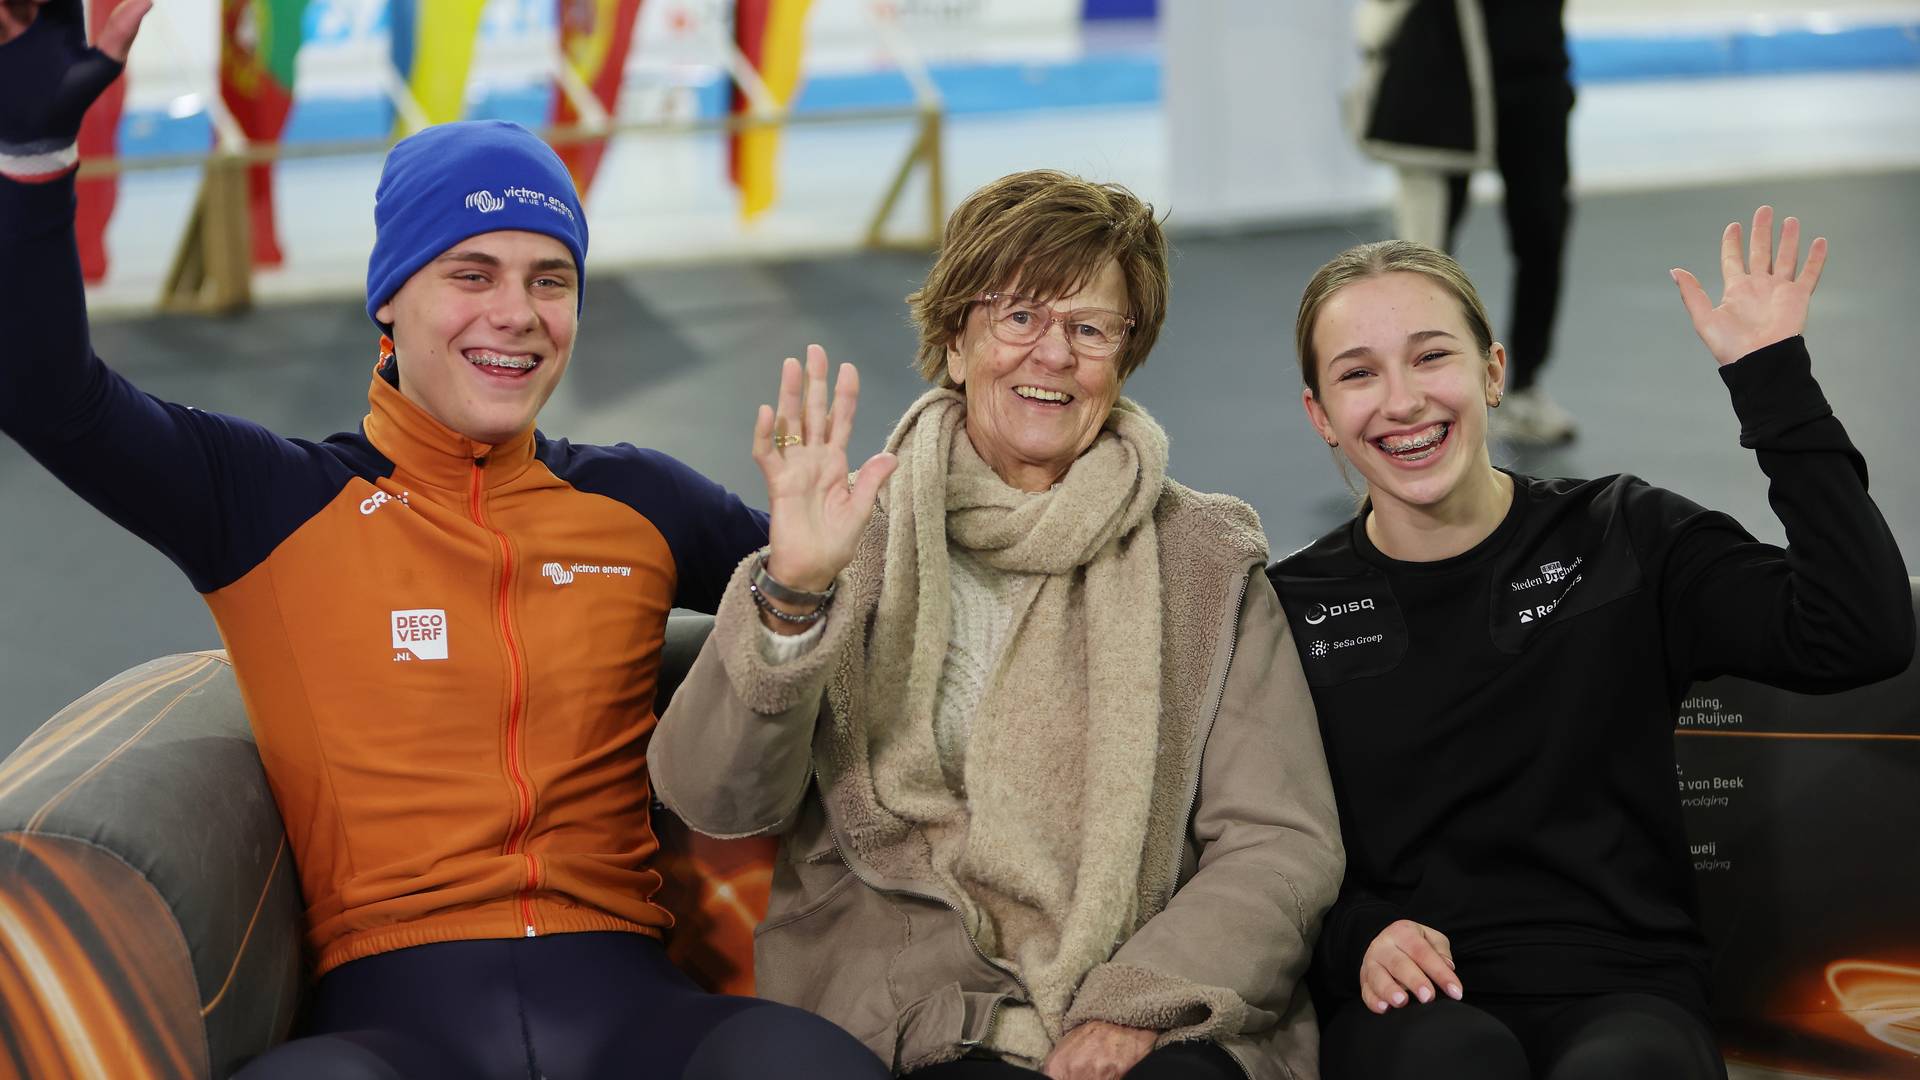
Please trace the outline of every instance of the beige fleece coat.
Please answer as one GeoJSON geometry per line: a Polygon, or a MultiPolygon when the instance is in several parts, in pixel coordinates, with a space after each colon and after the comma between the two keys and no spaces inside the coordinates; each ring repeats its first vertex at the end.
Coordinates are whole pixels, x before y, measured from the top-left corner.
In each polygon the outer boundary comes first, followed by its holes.
{"type": "MultiPolygon", "coordinates": [[[[1317,1078],[1317,1033],[1303,978],[1322,913],[1335,897],[1345,861],[1314,713],[1284,614],[1262,571],[1266,547],[1251,508],[1230,497],[1200,494],[1168,481],[1155,511],[1163,579],[1160,744],[1133,928],[1080,984],[1068,1015],[1068,1025],[1095,1019],[1161,1030],[1163,1042],[1206,1037],[1222,1043],[1256,1080],[1317,1078]]],[[[661,719],[648,755],[656,793],[692,827],[716,836],[784,833],[767,919],[756,933],[757,992],[814,1011],[847,1028],[899,1073],[957,1057],[985,1043],[1001,1005],[1030,999],[1017,974],[981,952],[933,872],[929,850],[881,827],[861,734],[842,719],[859,713],[868,630],[881,587],[887,520],[881,511],[845,572],[822,640],[802,657],[776,665],[765,660],[743,566],[725,592],[713,633],[661,719]]],[[[1032,782],[1046,783],[1047,763],[1036,761],[1032,782]]]]}

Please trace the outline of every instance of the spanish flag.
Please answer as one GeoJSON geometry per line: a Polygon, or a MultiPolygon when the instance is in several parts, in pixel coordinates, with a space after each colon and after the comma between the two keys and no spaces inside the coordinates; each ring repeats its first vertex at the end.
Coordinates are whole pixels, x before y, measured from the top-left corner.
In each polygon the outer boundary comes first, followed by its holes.
{"type": "MultiPolygon", "coordinates": [[[[220,93],[227,108],[250,143],[278,143],[291,111],[297,52],[303,43],[304,19],[309,0],[222,0],[221,20],[220,93]]],[[[249,167],[248,185],[253,265],[278,267],[284,259],[277,240],[271,162],[249,167]]]]}
{"type": "MultiPolygon", "coordinates": [[[[615,108],[642,0],[557,0],[562,54],[609,115],[615,108]]],[[[606,148],[605,139],[559,146],[556,150],[567,166],[582,197],[588,192],[606,148]]],[[[555,92],[550,121],[557,126],[577,123],[580,118],[566,94],[555,92]]]]}
{"type": "MultiPolygon", "coordinates": [[[[797,91],[804,48],[804,26],[811,0],[737,0],[735,8],[735,41],[742,54],[759,73],[776,103],[784,107],[792,101],[797,91]]],[[[776,196],[775,169],[780,133],[778,128],[769,126],[751,128],[734,135],[730,145],[730,176],[740,193],[742,216],[750,220],[770,208],[776,196]]],[[[744,92],[736,84],[732,95],[731,112],[737,116],[750,113],[750,104],[744,92]]]]}
{"type": "MultiPolygon", "coordinates": [[[[430,124],[452,122],[464,117],[467,82],[484,5],[483,0],[393,0],[391,11],[391,53],[394,65],[404,79],[430,124]]],[[[395,136],[408,134],[404,120],[396,120],[395,136]]]]}

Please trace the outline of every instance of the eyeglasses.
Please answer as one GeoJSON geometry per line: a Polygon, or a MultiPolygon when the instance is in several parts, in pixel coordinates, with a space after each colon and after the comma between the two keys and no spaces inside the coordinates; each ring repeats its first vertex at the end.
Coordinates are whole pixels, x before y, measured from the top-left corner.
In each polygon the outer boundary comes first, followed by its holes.
{"type": "Polygon", "coordinates": [[[975,301],[986,304],[989,327],[996,338],[1010,345],[1031,345],[1039,341],[1055,323],[1064,324],[1066,342],[1076,355],[1090,359],[1104,359],[1112,356],[1119,350],[1135,320],[1121,312],[1099,308],[1083,308],[1061,313],[1028,297],[1010,293],[984,292],[975,301]]]}

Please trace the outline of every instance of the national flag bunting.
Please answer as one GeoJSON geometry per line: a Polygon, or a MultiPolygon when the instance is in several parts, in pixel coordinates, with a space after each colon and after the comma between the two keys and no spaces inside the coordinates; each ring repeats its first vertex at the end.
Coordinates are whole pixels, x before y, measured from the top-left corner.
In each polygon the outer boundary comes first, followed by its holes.
{"type": "MultiPolygon", "coordinates": [[[[557,0],[562,54],[609,115],[614,113],[642,0],[557,0]]],[[[606,139],[572,143],[556,148],[573,177],[577,191],[584,197],[590,188],[606,149],[606,139]]],[[[550,120],[556,125],[576,124],[580,118],[568,97],[556,88],[550,120]]]]}
{"type": "MultiPolygon", "coordinates": [[[[467,85],[484,4],[479,0],[392,0],[390,50],[394,65],[431,124],[451,122],[464,117],[467,85]]],[[[396,121],[396,135],[406,134],[404,122],[396,121]]]]}
{"type": "MultiPolygon", "coordinates": [[[[226,107],[249,142],[271,144],[279,142],[292,108],[296,58],[303,41],[305,16],[309,0],[221,0],[220,94],[226,107]]],[[[260,163],[248,167],[248,193],[253,265],[263,267],[280,265],[283,260],[275,222],[272,163],[260,163]]]]}
{"type": "MultiPolygon", "coordinates": [[[[811,0],[735,0],[735,43],[750,64],[758,71],[776,104],[785,107],[794,99],[799,83],[804,46],[805,22],[811,0]]],[[[760,126],[737,133],[730,142],[730,176],[740,193],[742,217],[750,220],[772,207],[776,193],[776,167],[780,134],[778,127],[760,126]]],[[[750,113],[750,103],[743,91],[735,85],[730,109],[735,116],[750,113]]]]}

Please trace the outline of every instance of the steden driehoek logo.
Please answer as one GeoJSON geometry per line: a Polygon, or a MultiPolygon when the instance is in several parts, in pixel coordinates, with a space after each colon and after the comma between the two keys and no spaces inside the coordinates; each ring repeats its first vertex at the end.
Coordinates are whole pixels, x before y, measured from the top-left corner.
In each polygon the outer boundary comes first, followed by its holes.
{"type": "Polygon", "coordinates": [[[1569,564],[1558,561],[1549,561],[1539,566],[1537,575],[1527,576],[1509,583],[1510,591],[1519,592],[1545,585],[1557,584],[1565,580],[1583,565],[1584,556],[1577,556],[1569,564]]]}
{"type": "Polygon", "coordinates": [[[484,214],[503,210],[507,205],[505,201],[488,190],[482,190],[471,193],[466,197],[465,204],[469,209],[474,209],[484,214]]]}
{"type": "Polygon", "coordinates": [[[391,611],[390,618],[395,661],[430,660],[446,660],[448,656],[448,624],[444,609],[409,609],[391,611]]]}

